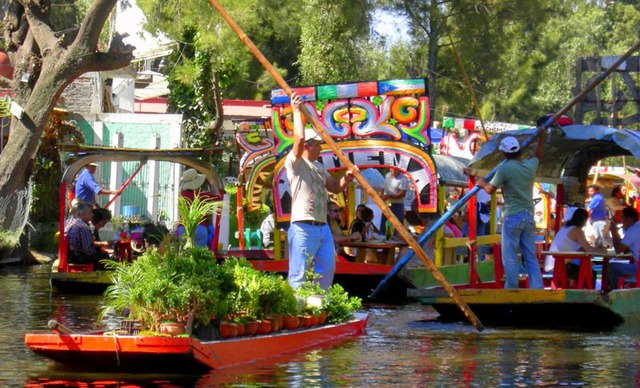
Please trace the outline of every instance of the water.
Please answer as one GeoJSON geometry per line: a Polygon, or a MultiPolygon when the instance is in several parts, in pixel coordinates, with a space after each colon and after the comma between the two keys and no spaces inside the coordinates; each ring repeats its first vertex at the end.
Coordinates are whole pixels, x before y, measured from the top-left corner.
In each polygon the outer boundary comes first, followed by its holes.
{"type": "Polygon", "coordinates": [[[142,375],[130,374],[112,375],[72,372],[67,368],[30,352],[22,342],[26,331],[46,330],[46,322],[53,317],[77,332],[101,327],[94,322],[101,305],[101,296],[64,295],[51,292],[48,281],[48,265],[28,268],[0,268],[0,294],[2,298],[2,312],[0,316],[0,387],[82,386],[93,387],[193,387],[229,386],[240,387],[286,386],[297,387],[321,386],[326,387],[443,387],[458,386],[481,387],[580,386],[623,387],[640,385],[640,330],[633,326],[622,327],[612,332],[587,333],[547,330],[487,329],[480,333],[467,323],[443,324],[433,321],[434,313],[426,307],[418,305],[369,307],[370,321],[366,335],[331,346],[243,366],[214,371],[204,375],[142,375]]]}

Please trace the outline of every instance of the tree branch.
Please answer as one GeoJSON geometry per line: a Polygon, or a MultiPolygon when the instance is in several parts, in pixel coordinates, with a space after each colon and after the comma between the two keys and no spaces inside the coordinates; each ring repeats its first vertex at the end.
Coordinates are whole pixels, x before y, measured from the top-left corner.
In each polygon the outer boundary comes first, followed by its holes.
{"type": "Polygon", "coordinates": [[[50,25],[47,23],[49,12],[49,2],[40,3],[36,1],[28,1],[25,5],[25,15],[29,25],[30,31],[44,56],[51,46],[54,45],[57,40],[50,25]]]}
{"type": "Polygon", "coordinates": [[[84,46],[88,51],[95,51],[98,43],[101,31],[114,6],[117,2],[117,0],[94,0],[91,4],[90,8],[87,10],[86,15],[79,29],[74,45],[84,46]]]}

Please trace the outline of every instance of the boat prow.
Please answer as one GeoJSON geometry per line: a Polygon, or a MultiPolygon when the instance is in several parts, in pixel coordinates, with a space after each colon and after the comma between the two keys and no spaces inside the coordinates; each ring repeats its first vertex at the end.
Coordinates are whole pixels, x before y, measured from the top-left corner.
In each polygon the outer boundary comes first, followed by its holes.
{"type": "Polygon", "coordinates": [[[365,313],[356,313],[351,321],[338,324],[331,324],[296,330],[278,332],[273,334],[209,341],[202,341],[194,337],[166,337],[131,335],[105,335],[101,333],[77,334],[43,333],[26,333],[25,344],[33,351],[62,363],[69,364],[77,367],[110,371],[160,372],[164,373],[192,371],[205,371],[256,361],[294,352],[362,334],[365,330],[369,315],[365,313]]]}

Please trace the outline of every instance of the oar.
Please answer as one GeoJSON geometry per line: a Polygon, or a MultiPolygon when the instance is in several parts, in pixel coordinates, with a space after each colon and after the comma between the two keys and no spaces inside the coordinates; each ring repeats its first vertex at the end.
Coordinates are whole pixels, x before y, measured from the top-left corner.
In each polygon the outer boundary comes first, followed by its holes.
{"type": "MultiPolygon", "coordinates": [[[[543,131],[547,128],[582,99],[611,73],[623,62],[630,57],[633,52],[637,51],[640,47],[640,41],[639,41],[622,56],[610,67],[596,78],[591,84],[575,97],[559,111],[547,120],[537,129],[536,133],[522,142],[521,149],[523,149],[543,133],[543,131]]],[[[470,190],[443,215],[426,233],[422,235],[418,241],[421,244],[430,239],[441,226],[455,214],[455,212],[465,205],[468,200],[478,192],[480,188],[477,186],[470,190]]],[[[386,287],[387,282],[392,278],[410,261],[415,252],[409,251],[404,257],[400,259],[392,269],[378,285],[374,291],[368,297],[373,298],[386,287]]],[[[503,161],[497,166],[486,176],[487,180],[491,179],[503,161]]]]}
{"type": "MultiPolygon", "coordinates": [[[[386,204],[364,178],[359,171],[340,149],[317,121],[309,112],[303,103],[300,110],[326,143],[341,161],[347,169],[352,171],[355,178],[379,207],[382,212],[407,243],[414,251],[432,273],[459,307],[472,324],[480,331],[485,328],[469,307],[459,296],[457,292],[440,272],[404,226],[389,209],[386,204]]],[[[256,58],[271,75],[279,86],[291,97],[292,92],[291,88],[248,37],[244,33],[231,17],[225,11],[216,0],[209,0],[213,6],[231,27],[256,58]]]]}

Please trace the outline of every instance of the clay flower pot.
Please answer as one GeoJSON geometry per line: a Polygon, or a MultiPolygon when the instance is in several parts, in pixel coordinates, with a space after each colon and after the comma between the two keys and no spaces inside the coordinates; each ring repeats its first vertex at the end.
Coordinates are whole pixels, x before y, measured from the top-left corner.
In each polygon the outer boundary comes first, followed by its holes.
{"type": "Polygon", "coordinates": [[[323,325],[321,324],[325,324],[327,316],[326,310],[322,310],[319,316],[319,319],[318,324],[323,325]]]}
{"type": "Polygon", "coordinates": [[[310,327],[312,324],[312,316],[302,316],[302,322],[301,326],[304,327],[310,327]]]}
{"type": "Polygon", "coordinates": [[[240,323],[236,323],[237,332],[237,336],[241,336],[245,335],[245,325],[240,323]]]}
{"type": "Polygon", "coordinates": [[[294,330],[298,328],[300,324],[300,319],[296,316],[286,316],[284,317],[283,318],[283,328],[287,330],[294,330]]]}
{"type": "Polygon", "coordinates": [[[257,331],[258,334],[268,334],[272,332],[273,323],[271,320],[265,319],[266,320],[261,320],[257,331]]]}
{"type": "Polygon", "coordinates": [[[227,338],[231,338],[237,336],[237,325],[233,323],[223,321],[220,325],[220,337],[224,339],[227,338]]]}
{"type": "Polygon", "coordinates": [[[245,323],[245,335],[254,335],[257,333],[259,325],[259,322],[257,321],[252,321],[245,323]]]}
{"type": "Polygon", "coordinates": [[[186,330],[185,325],[181,323],[173,322],[170,322],[166,323],[161,323],[160,326],[160,333],[169,335],[174,336],[178,335],[185,334],[186,330]]]}

